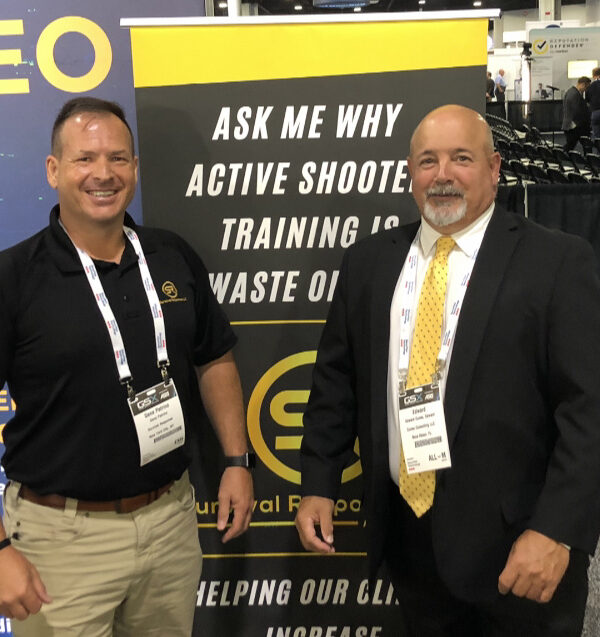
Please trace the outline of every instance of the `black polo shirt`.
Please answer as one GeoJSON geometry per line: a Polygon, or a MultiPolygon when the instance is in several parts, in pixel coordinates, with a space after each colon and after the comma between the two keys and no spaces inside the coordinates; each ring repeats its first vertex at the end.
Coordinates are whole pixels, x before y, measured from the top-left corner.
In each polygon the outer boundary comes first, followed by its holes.
{"type": "MultiPolygon", "coordinates": [[[[18,409],[4,429],[5,454],[2,461],[8,478],[24,483],[41,494],[54,493],[85,500],[104,500],[125,497],[153,490],[180,476],[190,463],[192,428],[199,425],[201,405],[194,368],[219,358],[234,346],[236,339],[211,290],[206,269],[198,256],[181,238],[169,231],[138,227],[127,214],[125,223],[137,231],[163,310],[171,375],[177,387],[186,424],[186,444],[141,468],[138,438],[127,402],[126,389],[120,383],[109,335],[72,242],[58,223],[58,205],[51,211],[50,226],[23,242],[0,253],[0,388],[6,380],[18,409]]],[[[95,261],[105,292],[121,330],[135,391],[141,391],[161,381],[161,374],[157,364],[153,321],[132,245],[127,241],[120,264],[95,261]]]]}

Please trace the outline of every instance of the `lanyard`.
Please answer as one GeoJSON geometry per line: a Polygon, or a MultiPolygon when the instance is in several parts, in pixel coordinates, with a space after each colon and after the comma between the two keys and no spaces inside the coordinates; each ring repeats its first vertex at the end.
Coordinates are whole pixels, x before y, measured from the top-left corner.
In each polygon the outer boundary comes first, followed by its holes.
{"type": "MultiPolygon", "coordinates": [[[[135,393],[131,384],[133,379],[128,363],[123,340],[118,324],[106,296],[95,266],[89,255],[73,243],[77,251],[89,284],[105,323],[113,349],[119,377],[121,384],[126,384],[129,398],[133,398],[135,393]]],[[[138,258],[138,264],[141,277],[153,318],[157,356],[157,365],[161,370],[162,377],[166,383],[169,379],[167,369],[169,362],[166,345],[166,339],[164,319],[161,307],[143,251],[138,237],[134,230],[124,226],[124,232],[131,243],[138,258]]],[[[61,222],[62,229],[69,235],[61,222]]]]}
{"type": "MultiPolygon", "coordinates": [[[[412,335],[411,328],[412,314],[417,311],[415,304],[419,253],[420,229],[412,243],[401,275],[400,288],[401,299],[400,304],[400,348],[398,365],[399,371],[400,393],[404,393],[408,371],[412,335]]],[[[442,336],[433,382],[439,382],[441,373],[444,368],[456,331],[460,311],[477,255],[478,251],[476,249],[460,279],[460,285],[455,295],[447,300],[446,306],[450,307],[450,314],[442,336]]]]}

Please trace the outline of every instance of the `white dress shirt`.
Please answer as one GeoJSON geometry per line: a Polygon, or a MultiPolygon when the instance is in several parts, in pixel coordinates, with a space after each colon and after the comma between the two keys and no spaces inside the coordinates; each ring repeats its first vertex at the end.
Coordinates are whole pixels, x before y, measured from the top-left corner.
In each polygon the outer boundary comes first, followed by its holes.
{"type": "MultiPolygon", "coordinates": [[[[401,443],[398,408],[399,359],[400,337],[400,306],[401,302],[400,285],[402,278],[402,271],[396,286],[390,310],[390,333],[388,367],[387,398],[389,455],[390,474],[395,483],[398,484],[401,443]]],[[[494,203],[470,225],[457,233],[451,235],[457,244],[448,257],[448,280],[446,298],[456,298],[461,280],[470,267],[474,254],[478,251],[494,209],[494,203]]],[[[429,265],[435,254],[436,241],[441,235],[423,219],[421,224],[418,255],[415,300],[417,305],[421,288],[429,265]]],[[[453,347],[452,341],[439,387],[444,400],[447,372],[450,366],[453,347]]],[[[411,344],[415,326],[416,308],[411,314],[411,344]]],[[[448,320],[450,309],[446,303],[443,322],[442,333],[448,320]]]]}

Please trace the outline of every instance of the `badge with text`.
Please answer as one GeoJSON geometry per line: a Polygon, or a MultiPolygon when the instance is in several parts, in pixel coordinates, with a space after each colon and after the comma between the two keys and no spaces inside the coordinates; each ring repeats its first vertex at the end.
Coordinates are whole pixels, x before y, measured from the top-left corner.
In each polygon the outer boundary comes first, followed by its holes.
{"type": "Polygon", "coordinates": [[[137,432],[140,448],[140,467],[158,458],[183,445],[185,441],[185,430],[183,414],[175,386],[172,380],[167,380],[137,394],[128,401],[137,432]]]}
{"type": "Polygon", "coordinates": [[[438,385],[430,384],[408,389],[399,398],[399,417],[401,438],[407,470],[408,474],[447,468],[451,466],[444,412],[438,385]]]}

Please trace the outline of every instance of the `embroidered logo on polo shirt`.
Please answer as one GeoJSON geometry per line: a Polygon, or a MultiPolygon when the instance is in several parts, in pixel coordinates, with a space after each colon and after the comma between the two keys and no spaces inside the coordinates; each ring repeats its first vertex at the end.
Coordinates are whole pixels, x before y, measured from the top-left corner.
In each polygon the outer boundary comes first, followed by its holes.
{"type": "Polygon", "coordinates": [[[164,304],[176,302],[183,302],[187,301],[187,297],[180,297],[177,289],[174,283],[170,281],[166,281],[161,285],[161,290],[166,297],[169,298],[159,300],[161,304],[164,304]]]}

